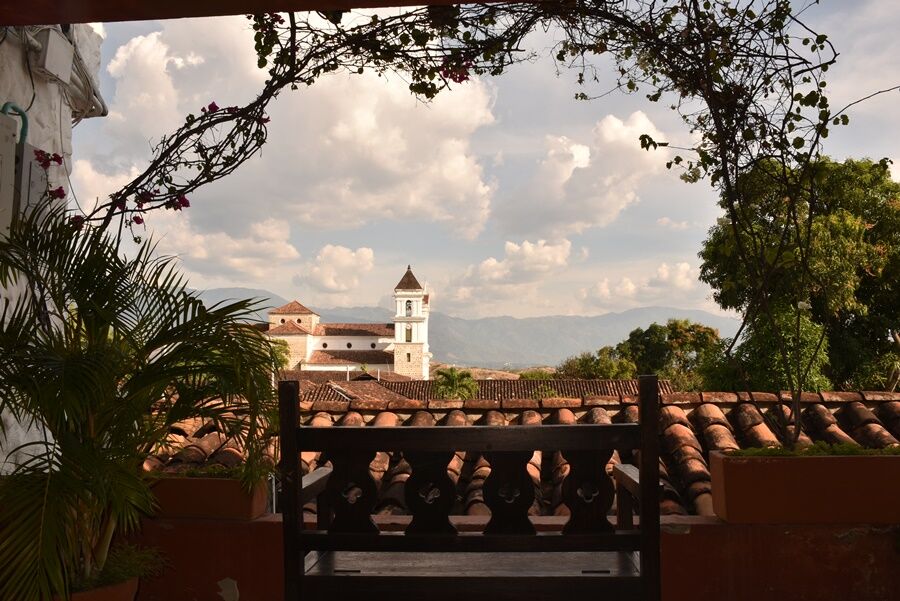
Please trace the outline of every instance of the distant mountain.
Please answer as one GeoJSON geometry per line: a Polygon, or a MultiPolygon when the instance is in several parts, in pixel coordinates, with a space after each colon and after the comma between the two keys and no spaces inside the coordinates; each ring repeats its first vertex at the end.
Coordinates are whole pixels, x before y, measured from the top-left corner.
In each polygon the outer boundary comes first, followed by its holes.
{"type": "MultiPolygon", "coordinates": [[[[430,347],[436,361],[467,366],[519,368],[540,365],[556,365],[568,356],[607,345],[614,345],[627,337],[630,331],[639,327],[645,328],[654,322],[663,323],[672,318],[687,319],[718,329],[722,337],[734,336],[739,325],[739,320],[704,311],[663,307],[644,307],[620,312],[588,317],[572,316],[552,316],[532,318],[492,317],[477,319],[456,318],[439,312],[431,313],[429,332],[430,347]]],[[[325,322],[390,322],[393,316],[392,311],[377,307],[313,308],[325,322]]],[[[269,298],[273,308],[289,302],[268,291],[243,288],[224,288],[204,291],[200,294],[207,301],[253,297],[269,298]]]]}
{"type": "Polygon", "coordinates": [[[239,300],[252,299],[260,301],[260,309],[257,313],[257,318],[263,321],[266,321],[268,310],[282,306],[288,303],[289,301],[272,292],[266,290],[238,287],[231,288],[218,288],[203,290],[198,290],[201,298],[207,306],[223,302],[231,302],[239,300]]]}

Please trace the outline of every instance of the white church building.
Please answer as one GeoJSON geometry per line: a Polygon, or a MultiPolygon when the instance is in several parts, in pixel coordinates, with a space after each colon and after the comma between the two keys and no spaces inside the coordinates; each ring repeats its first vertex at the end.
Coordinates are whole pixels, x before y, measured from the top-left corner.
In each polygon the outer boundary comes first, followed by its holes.
{"type": "Polygon", "coordinates": [[[392,372],[416,379],[428,380],[431,356],[428,343],[429,296],[409,266],[394,290],[395,315],[392,323],[321,323],[319,315],[295,300],[269,312],[267,334],[273,338],[283,340],[290,350],[289,369],[310,371],[365,370],[371,374],[392,372]]]}

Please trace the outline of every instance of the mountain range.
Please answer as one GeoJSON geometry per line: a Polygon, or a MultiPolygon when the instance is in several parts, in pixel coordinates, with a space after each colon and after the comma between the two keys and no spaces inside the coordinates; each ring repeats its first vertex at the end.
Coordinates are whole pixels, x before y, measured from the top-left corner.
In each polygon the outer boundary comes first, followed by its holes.
{"type": "MultiPolygon", "coordinates": [[[[429,324],[429,341],[434,360],[443,363],[494,368],[517,368],[546,365],[556,365],[569,356],[606,345],[614,345],[626,338],[633,329],[646,327],[653,323],[664,323],[671,318],[687,319],[718,329],[720,336],[733,337],[740,325],[737,319],[700,310],[652,306],[594,316],[554,316],[519,318],[504,316],[469,319],[455,317],[435,311],[431,313],[429,324]]],[[[312,308],[326,322],[390,322],[393,316],[392,311],[379,307],[312,308]]],[[[250,298],[266,299],[258,316],[264,320],[266,309],[286,304],[288,300],[266,290],[243,288],[217,288],[199,292],[207,304],[233,299],[250,298]]]]}

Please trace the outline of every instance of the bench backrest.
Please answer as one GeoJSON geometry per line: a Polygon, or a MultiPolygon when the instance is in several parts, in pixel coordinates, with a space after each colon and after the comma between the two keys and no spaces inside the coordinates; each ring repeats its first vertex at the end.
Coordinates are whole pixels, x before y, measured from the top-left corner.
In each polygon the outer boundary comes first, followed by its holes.
{"type": "Polygon", "coordinates": [[[658,423],[659,401],[656,375],[640,378],[640,423],[520,426],[362,427],[315,428],[299,426],[299,388],[297,382],[280,382],[279,389],[281,416],[282,507],[285,531],[285,567],[302,565],[299,560],[309,550],[405,551],[641,551],[641,576],[659,582],[659,460],[658,423]],[[537,534],[527,514],[534,500],[534,484],[526,468],[535,450],[560,451],[569,464],[569,472],[562,484],[562,497],[571,514],[561,534],[537,534]],[[483,535],[458,534],[449,518],[456,496],[456,488],[446,469],[457,452],[481,453],[492,468],[483,488],[484,502],[492,511],[483,535]],[[405,534],[381,533],[371,517],[377,501],[377,485],[368,468],[378,452],[401,453],[412,469],[403,494],[412,518],[405,534]],[[606,518],[617,491],[605,468],[614,450],[627,455],[639,449],[640,489],[638,493],[641,521],[637,530],[631,520],[631,497],[620,487],[618,529],[606,518]],[[303,529],[302,506],[308,500],[301,489],[300,451],[319,451],[330,461],[333,469],[317,499],[318,528],[303,529]]]}

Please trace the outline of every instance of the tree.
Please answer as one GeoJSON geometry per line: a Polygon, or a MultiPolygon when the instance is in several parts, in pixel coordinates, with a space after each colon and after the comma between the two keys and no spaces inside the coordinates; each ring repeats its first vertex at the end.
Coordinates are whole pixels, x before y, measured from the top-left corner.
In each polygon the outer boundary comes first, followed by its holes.
{"type": "Polygon", "coordinates": [[[470,371],[466,370],[460,370],[455,367],[451,367],[437,370],[435,380],[433,386],[434,396],[437,398],[450,399],[466,399],[475,398],[479,391],[478,383],[473,377],[470,371]]]}
{"type": "Polygon", "coordinates": [[[554,374],[545,369],[530,369],[528,370],[524,370],[519,373],[519,379],[524,380],[549,380],[554,379],[554,374]]]}
{"type": "Polygon", "coordinates": [[[632,379],[635,375],[636,369],[634,363],[629,359],[622,356],[616,348],[609,346],[604,346],[595,353],[585,352],[567,359],[557,367],[557,375],[564,378],[579,379],[632,379]]]}
{"type": "Polygon", "coordinates": [[[25,293],[0,305],[0,412],[40,432],[43,439],[15,450],[28,457],[0,482],[0,599],[50,599],[54,595],[67,596],[75,582],[90,587],[104,572],[113,541],[137,527],[141,516],[152,513],[153,496],[141,465],[153,448],[166,440],[171,424],[191,418],[209,419],[248,454],[243,473],[247,486],[265,475],[265,429],[278,419],[271,379],[278,358],[266,336],[248,322],[258,308],[248,300],[206,307],[194,292],[188,290],[173,257],[154,258],[152,244],[142,243],[133,258],[124,258],[118,241],[100,229],[75,230],[58,209],[16,219],[7,239],[0,242],[0,287],[22,284],[25,293]]]}
{"type": "Polygon", "coordinates": [[[675,389],[684,391],[699,390],[705,388],[700,366],[703,357],[715,351],[719,342],[718,331],[713,328],[686,320],[670,319],[665,325],[651,324],[647,329],[637,328],[630,333],[628,338],[616,347],[619,354],[633,362],[637,374],[657,374],[661,377],[670,380],[675,389]]]}
{"type": "MultiPolygon", "coordinates": [[[[772,293],[782,301],[773,312],[796,344],[797,315],[792,323],[784,319],[785,304],[810,308],[802,312],[801,321],[825,327],[816,329],[824,339],[821,348],[829,351],[825,361],[816,360],[823,376],[839,387],[862,389],[887,386],[900,350],[900,258],[900,184],[891,180],[886,161],[848,160],[841,164],[824,158],[816,164],[812,177],[819,181],[817,198],[806,197],[798,206],[798,217],[811,221],[808,237],[781,240],[779,224],[792,218],[783,199],[784,191],[766,172],[778,166],[764,163],[746,175],[748,189],[753,191],[753,201],[744,213],[748,228],[769,255],[772,293]],[[814,200],[820,207],[818,215],[809,215],[808,206],[814,200]]],[[[765,309],[751,309],[755,295],[750,281],[752,277],[736,251],[738,244],[752,244],[751,236],[744,232],[737,237],[728,223],[721,223],[712,228],[701,252],[701,279],[713,286],[715,299],[722,307],[749,313],[754,332],[768,331],[767,344],[775,344],[774,332],[759,325],[759,316],[765,309]]],[[[798,351],[808,356],[810,349],[795,349],[792,360],[795,364],[798,351]]],[[[814,349],[820,341],[807,339],[814,349]]],[[[781,376],[787,376],[782,360],[781,376]]]]}

